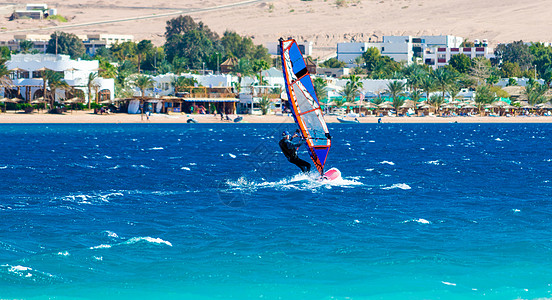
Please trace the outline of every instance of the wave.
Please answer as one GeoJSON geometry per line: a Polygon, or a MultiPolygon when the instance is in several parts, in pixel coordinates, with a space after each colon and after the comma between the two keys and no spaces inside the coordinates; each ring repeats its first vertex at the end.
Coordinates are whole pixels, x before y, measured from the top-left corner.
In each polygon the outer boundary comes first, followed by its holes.
{"type": "Polygon", "coordinates": [[[404,221],[401,223],[406,223],[415,222],[421,224],[431,224],[433,223],[425,219],[421,218],[417,219],[413,219],[404,221]]]}
{"type": "Polygon", "coordinates": [[[75,202],[81,204],[90,204],[98,202],[110,202],[113,198],[120,197],[124,196],[123,193],[117,192],[109,192],[111,193],[101,194],[86,194],[70,195],[62,197],[61,200],[64,201],[75,202]]]}
{"type": "Polygon", "coordinates": [[[130,245],[136,244],[139,243],[144,242],[161,245],[166,245],[171,247],[173,246],[171,242],[164,240],[160,238],[146,237],[133,237],[123,242],[115,244],[100,244],[102,245],[93,246],[89,248],[90,250],[105,249],[109,249],[115,246],[130,245]]]}
{"type": "Polygon", "coordinates": [[[382,164],[395,165],[395,163],[391,161],[383,161],[378,164],[382,164]]]}
{"type": "Polygon", "coordinates": [[[0,273],[6,273],[12,276],[15,276],[22,279],[29,279],[33,281],[49,280],[53,279],[57,279],[57,276],[48,273],[33,269],[34,268],[18,265],[11,265],[5,264],[0,266],[0,273]]]}
{"type": "Polygon", "coordinates": [[[191,169],[188,167],[181,167],[181,171],[182,170],[190,171],[191,169]]]}
{"type": "Polygon", "coordinates": [[[336,179],[331,181],[324,180],[320,180],[320,177],[318,173],[305,174],[301,173],[296,175],[276,181],[266,181],[258,182],[250,180],[243,176],[234,181],[230,180],[226,180],[226,185],[232,190],[238,190],[244,192],[253,192],[259,189],[273,189],[288,190],[292,189],[301,190],[311,190],[319,188],[348,187],[363,185],[363,183],[356,180],[358,177],[353,178],[349,177],[336,179]]]}
{"type": "Polygon", "coordinates": [[[412,188],[407,184],[403,183],[400,183],[396,184],[391,185],[393,186],[386,187],[382,187],[383,190],[400,189],[405,190],[409,190],[412,188]]]}
{"type": "Polygon", "coordinates": [[[437,165],[445,165],[445,163],[441,160],[436,160],[432,161],[428,161],[424,163],[426,164],[437,165]]]}
{"type": "Polygon", "coordinates": [[[154,147],[147,149],[148,150],[164,150],[164,148],[162,147],[154,147]]]}

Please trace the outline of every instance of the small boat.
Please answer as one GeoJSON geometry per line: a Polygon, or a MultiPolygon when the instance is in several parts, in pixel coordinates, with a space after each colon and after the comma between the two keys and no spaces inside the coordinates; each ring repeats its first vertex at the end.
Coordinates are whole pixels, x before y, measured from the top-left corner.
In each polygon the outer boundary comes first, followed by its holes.
{"type": "Polygon", "coordinates": [[[198,123],[198,121],[192,118],[189,118],[187,121],[187,123],[198,123]]]}
{"type": "Polygon", "coordinates": [[[233,120],[235,123],[238,123],[242,121],[243,119],[243,117],[239,116],[237,117],[233,120]]]}
{"type": "Polygon", "coordinates": [[[337,120],[341,123],[360,123],[360,122],[356,117],[354,120],[348,119],[343,118],[345,117],[337,117],[337,120]]]}

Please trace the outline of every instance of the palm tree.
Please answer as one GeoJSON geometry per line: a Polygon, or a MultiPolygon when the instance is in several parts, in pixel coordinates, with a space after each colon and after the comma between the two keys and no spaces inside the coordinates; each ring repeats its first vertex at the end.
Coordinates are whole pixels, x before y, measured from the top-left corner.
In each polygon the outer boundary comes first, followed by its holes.
{"type": "Polygon", "coordinates": [[[88,109],[91,109],[92,97],[92,88],[94,84],[95,79],[98,77],[97,73],[92,72],[90,73],[89,73],[87,85],[88,91],[88,109]]]}
{"type": "Polygon", "coordinates": [[[475,101],[478,107],[478,110],[481,115],[482,107],[486,104],[490,104],[494,101],[496,97],[494,92],[492,92],[492,91],[488,85],[480,85],[476,90],[476,94],[475,101]]]}
{"type": "Polygon", "coordinates": [[[69,86],[63,80],[63,74],[47,69],[42,72],[43,86],[43,96],[45,100],[49,98],[50,108],[53,108],[55,100],[55,90],[59,88],[65,88],[69,86]],[[47,86],[51,90],[47,94],[47,86]]]}
{"type": "Polygon", "coordinates": [[[19,42],[19,47],[21,52],[23,53],[27,53],[34,47],[34,43],[32,41],[28,40],[23,40],[19,42]]]}
{"type": "Polygon", "coordinates": [[[262,115],[266,115],[270,107],[271,102],[268,96],[264,95],[259,102],[260,110],[261,108],[262,115]]]}
{"type": "Polygon", "coordinates": [[[325,100],[327,100],[327,93],[325,88],[327,85],[327,81],[320,77],[316,77],[313,81],[314,89],[319,101],[320,102],[325,103],[325,100]]]}
{"type": "Polygon", "coordinates": [[[418,90],[414,90],[410,95],[411,100],[415,103],[413,104],[417,104],[417,102],[421,99],[422,95],[422,91],[418,90]]]}
{"type": "Polygon", "coordinates": [[[420,88],[422,88],[426,94],[426,100],[429,100],[429,94],[434,91],[435,87],[435,82],[433,77],[431,74],[427,74],[427,75],[421,78],[420,84],[420,88]]]}
{"type": "Polygon", "coordinates": [[[436,113],[438,113],[440,107],[444,102],[444,98],[436,94],[435,94],[431,96],[428,101],[430,105],[431,105],[435,107],[436,113]]]}
{"type": "Polygon", "coordinates": [[[198,81],[191,77],[189,78],[184,76],[180,76],[178,77],[174,77],[171,83],[174,89],[175,93],[179,92],[184,91],[186,87],[190,87],[198,85],[199,86],[198,81]]]}
{"type": "Polygon", "coordinates": [[[135,80],[133,85],[139,89],[141,93],[141,97],[143,97],[145,96],[145,92],[148,88],[152,88],[154,85],[154,81],[151,77],[144,75],[139,75],[135,80]]]}
{"type": "Polygon", "coordinates": [[[6,59],[0,57],[0,88],[10,87],[13,83],[9,76],[10,74],[10,72],[5,65],[6,59]]]}
{"type": "Polygon", "coordinates": [[[392,99],[393,103],[393,107],[394,107],[397,114],[398,115],[398,108],[404,104],[404,91],[406,84],[403,82],[396,80],[394,81],[388,82],[386,91],[389,93],[392,99]]]}
{"type": "Polygon", "coordinates": [[[540,84],[536,81],[529,84],[526,87],[525,93],[527,96],[529,104],[534,106],[534,105],[546,102],[546,97],[543,95],[548,91],[549,87],[545,84],[540,84]]]}
{"type": "Polygon", "coordinates": [[[442,91],[442,96],[444,102],[445,94],[445,93],[449,87],[449,86],[455,82],[456,76],[453,72],[448,70],[445,68],[440,68],[435,71],[434,75],[435,79],[435,83],[438,88],[438,90],[442,91]]]}

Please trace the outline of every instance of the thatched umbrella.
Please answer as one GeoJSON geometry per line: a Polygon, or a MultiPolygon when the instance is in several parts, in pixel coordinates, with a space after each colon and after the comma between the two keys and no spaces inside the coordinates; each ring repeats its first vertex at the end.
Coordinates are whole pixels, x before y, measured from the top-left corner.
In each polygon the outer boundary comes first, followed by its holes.
{"type": "Polygon", "coordinates": [[[378,105],[379,108],[388,109],[394,108],[391,102],[387,101],[385,102],[384,102],[378,105]]]}

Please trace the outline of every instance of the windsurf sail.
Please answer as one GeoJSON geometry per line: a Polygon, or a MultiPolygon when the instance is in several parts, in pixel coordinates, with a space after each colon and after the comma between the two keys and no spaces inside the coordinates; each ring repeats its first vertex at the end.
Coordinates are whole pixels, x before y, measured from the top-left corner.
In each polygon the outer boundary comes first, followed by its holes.
{"type": "Polygon", "coordinates": [[[308,151],[318,171],[323,175],[325,162],[331,145],[331,138],[325,121],[323,117],[323,112],[320,107],[311,77],[299,48],[295,40],[291,39],[287,40],[280,39],[280,46],[282,62],[282,66],[286,87],[287,94],[295,121],[299,127],[308,147],[308,151]]]}

